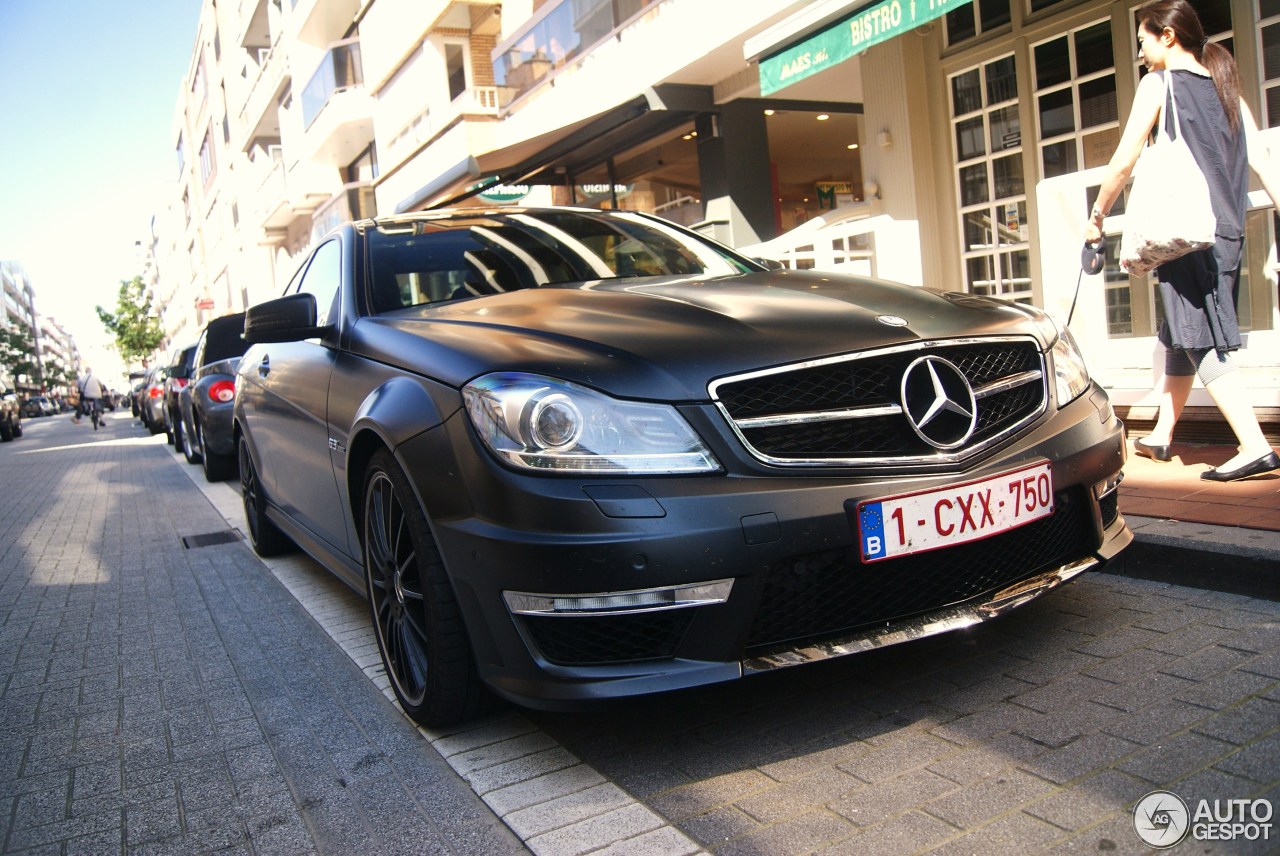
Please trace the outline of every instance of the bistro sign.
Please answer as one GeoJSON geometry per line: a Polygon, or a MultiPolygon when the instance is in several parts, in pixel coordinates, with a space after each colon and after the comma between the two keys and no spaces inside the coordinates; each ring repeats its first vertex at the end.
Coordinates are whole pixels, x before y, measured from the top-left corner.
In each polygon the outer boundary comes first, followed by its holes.
{"type": "Polygon", "coordinates": [[[772,94],[791,84],[852,58],[872,46],[933,20],[972,0],[882,0],[860,10],[812,36],[760,61],[759,73],[762,96],[772,94]]]}

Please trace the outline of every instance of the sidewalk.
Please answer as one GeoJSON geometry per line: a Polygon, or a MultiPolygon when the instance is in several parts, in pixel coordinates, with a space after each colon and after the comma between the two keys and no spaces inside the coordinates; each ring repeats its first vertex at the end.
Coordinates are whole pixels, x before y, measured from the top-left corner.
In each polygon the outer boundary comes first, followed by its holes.
{"type": "Polygon", "coordinates": [[[416,853],[573,855],[590,852],[747,854],[813,851],[888,853],[935,848],[938,853],[1109,849],[1132,852],[1131,803],[1158,786],[1190,796],[1242,797],[1276,793],[1280,698],[1276,625],[1280,596],[1280,474],[1222,486],[1200,482],[1198,473],[1230,450],[1188,446],[1166,465],[1130,456],[1120,506],[1137,537],[1118,561],[996,623],[806,668],[575,715],[509,710],[437,735],[417,730],[394,708],[372,646],[366,606],[352,592],[296,554],[294,578],[260,562],[233,529],[243,521],[233,484],[206,485],[198,472],[121,413],[101,431],[35,419],[21,440],[0,447],[0,802],[0,853],[416,853]],[[1206,506],[1230,506],[1248,526],[1197,522],[1206,506]]]}
{"type": "Polygon", "coordinates": [[[1175,443],[1173,461],[1159,462],[1131,453],[1124,468],[1125,478],[1120,487],[1120,509],[1135,534],[1135,542],[1107,570],[1125,575],[1276,600],[1280,600],[1280,471],[1225,484],[1201,480],[1200,473],[1229,459],[1236,449],[1225,445],[1204,445],[1175,443]]]}
{"type": "Polygon", "coordinates": [[[101,431],[59,417],[25,421],[23,437],[0,450],[0,853],[31,854],[301,854],[403,853],[512,854],[528,851],[439,754],[429,751],[414,728],[237,538],[219,538],[227,524],[175,462],[173,453],[124,414],[110,414],[101,431]]]}

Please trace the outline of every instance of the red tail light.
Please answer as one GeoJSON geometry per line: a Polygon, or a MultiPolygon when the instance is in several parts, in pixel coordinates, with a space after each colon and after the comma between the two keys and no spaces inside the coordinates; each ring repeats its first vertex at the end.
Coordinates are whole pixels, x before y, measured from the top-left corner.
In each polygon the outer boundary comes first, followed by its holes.
{"type": "Polygon", "coordinates": [[[189,379],[185,378],[175,378],[176,387],[180,390],[186,386],[189,382],[189,379]]]}
{"type": "Polygon", "coordinates": [[[153,398],[158,398],[162,396],[163,392],[162,387],[155,385],[151,385],[147,391],[148,397],[153,398]]]}
{"type": "Polygon", "coordinates": [[[210,399],[217,403],[228,403],[234,399],[235,391],[235,386],[233,381],[220,380],[215,382],[209,386],[207,393],[210,399]]]}

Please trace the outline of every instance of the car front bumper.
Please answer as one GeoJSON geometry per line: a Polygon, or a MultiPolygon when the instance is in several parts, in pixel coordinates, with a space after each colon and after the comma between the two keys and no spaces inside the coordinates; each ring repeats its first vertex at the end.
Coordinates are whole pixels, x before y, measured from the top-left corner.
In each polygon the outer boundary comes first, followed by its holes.
{"type": "MultiPolygon", "coordinates": [[[[1116,555],[1133,538],[1118,510],[1116,484],[1125,459],[1124,430],[1100,390],[1084,395],[970,470],[851,476],[826,470],[752,469],[735,459],[740,471],[714,476],[600,479],[526,476],[504,469],[479,452],[461,417],[397,450],[420,491],[462,609],[481,676],[497,693],[525,706],[557,709],[587,701],[696,686],[914,639],[996,617],[1116,555]],[[859,557],[857,523],[849,511],[856,503],[985,478],[1048,460],[1052,465],[1055,511],[1047,518],[980,540],[867,564],[859,557]],[[459,463],[448,479],[439,478],[442,441],[459,463]],[[718,600],[680,591],[715,583],[718,600]]],[[[718,455],[730,449],[720,437],[718,455]]]]}

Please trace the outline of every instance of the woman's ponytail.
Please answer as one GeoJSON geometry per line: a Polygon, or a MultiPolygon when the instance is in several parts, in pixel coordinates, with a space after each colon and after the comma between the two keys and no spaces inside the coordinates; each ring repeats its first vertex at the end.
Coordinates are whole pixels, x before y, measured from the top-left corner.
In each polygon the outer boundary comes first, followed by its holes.
{"type": "Polygon", "coordinates": [[[1208,69],[1211,74],[1230,127],[1233,133],[1238,131],[1240,124],[1240,116],[1239,105],[1241,88],[1237,65],[1233,56],[1223,47],[1217,43],[1207,42],[1198,53],[1200,62],[1208,69]]]}

